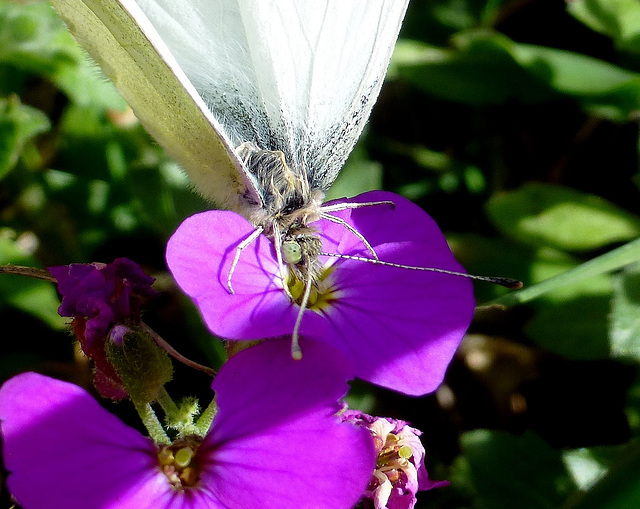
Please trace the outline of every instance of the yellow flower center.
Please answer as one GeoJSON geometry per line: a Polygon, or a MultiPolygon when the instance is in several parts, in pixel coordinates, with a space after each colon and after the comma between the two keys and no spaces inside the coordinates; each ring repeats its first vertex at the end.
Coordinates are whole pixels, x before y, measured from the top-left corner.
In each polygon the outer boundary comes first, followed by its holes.
{"type": "MultiPolygon", "coordinates": [[[[307,309],[318,312],[330,306],[331,302],[339,298],[339,292],[334,288],[332,278],[330,277],[334,267],[330,267],[326,267],[312,276],[313,280],[309,300],[307,304],[307,309]]],[[[305,281],[297,275],[291,270],[289,270],[285,283],[294,302],[299,306],[301,305],[305,291],[305,281]]]]}
{"type": "Polygon", "coordinates": [[[160,468],[167,478],[170,484],[177,490],[182,490],[197,486],[200,476],[201,465],[198,456],[198,450],[201,440],[199,437],[191,436],[177,441],[170,445],[162,446],[158,452],[158,459],[160,468]]]}

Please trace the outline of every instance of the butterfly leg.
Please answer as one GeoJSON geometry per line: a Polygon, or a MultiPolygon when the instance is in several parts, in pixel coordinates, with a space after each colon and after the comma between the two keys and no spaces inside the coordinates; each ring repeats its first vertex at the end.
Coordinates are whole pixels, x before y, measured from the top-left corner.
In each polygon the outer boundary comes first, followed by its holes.
{"type": "Polygon", "coordinates": [[[334,223],[342,225],[344,227],[360,239],[367,249],[370,252],[374,259],[378,260],[378,256],[374,249],[364,236],[359,232],[352,226],[345,221],[340,218],[321,212],[320,217],[334,223]]]}
{"type": "Polygon", "coordinates": [[[234,294],[235,293],[232,286],[232,276],[239,261],[240,256],[243,250],[252,242],[263,232],[263,228],[259,226],[244,240],[237,246],[235,255],[230,268],[227,280],[228,289],[230,294],[234,294]]]}
{"type": "Polygon", "coordinates": [[[291,293],[287,284],[287,272],[284,266],[284,262],[283,258],[282,253],[283,240],[281,231],[277,221],[273,221],[272,225],[273,237],[273,241],[276,247],[276,256],[280,275],[282,279],[283,283],[283,288],[287,296],[292,300],[293,300],[291,293]]]}
{"type": "Polygon", "coordinates": [[[370,202],[364,202],[360,203],[356,202],[348,203],[341,203],[333,205],[323,205],[321,208],[321,212],[329,212],[350,209],[354,209],[367,207],[374,206],[385,205],[389,205],[395,208],[395,204],[393,201],[385,200],[384,201],[370,202]]]}

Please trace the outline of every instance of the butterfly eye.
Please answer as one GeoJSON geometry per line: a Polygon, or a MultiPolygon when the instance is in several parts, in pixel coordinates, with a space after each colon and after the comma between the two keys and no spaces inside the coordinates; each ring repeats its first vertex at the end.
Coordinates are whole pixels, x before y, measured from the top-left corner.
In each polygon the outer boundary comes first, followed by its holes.
{"type": "Polygon", "coordinates": [[[297,242],[293,241],[285,241],[282,245],[282,251],[283,260],[287,263],[292,264],[296,264],[302,261],[302,248],[297,242]]]}

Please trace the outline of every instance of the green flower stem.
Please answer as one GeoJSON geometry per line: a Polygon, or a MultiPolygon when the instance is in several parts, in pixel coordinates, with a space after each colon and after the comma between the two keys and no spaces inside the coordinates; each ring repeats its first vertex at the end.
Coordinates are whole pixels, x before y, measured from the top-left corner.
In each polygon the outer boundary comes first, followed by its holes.
{"type": "Polygon", "coordinates": [[[148,403],[140,405],[134,402],[134,405],[142,421],[154,443],[158,445],[169,445],[171,442],[152,408],[148,403]]]}
{"type": "Polygon", "coordinates": [[[530,301],[546,293],[569,285],[584,279],[619,269],[629,264],[640,261],[640,238],[626,244],[563,273],[532,286],[505,295],[488,303],[488,305],[500,305],[508,307],[530,301]]]}
{"type": "Polygon", "coordinates": [[[217,406],[216,402],[214,398],[206,409],[202,413],[198,419],[196,423],[196,427],[200,436],[205,436],[209,430],[216,413],[217,413],[217,406]]]}
{"type": "Polygon", "coordinates": [[[158,391],[157,398],[156,400],[163,410],[167,419],[171,421],[175,419],[179,411],[178,407],[163,386],[158,391]]]}

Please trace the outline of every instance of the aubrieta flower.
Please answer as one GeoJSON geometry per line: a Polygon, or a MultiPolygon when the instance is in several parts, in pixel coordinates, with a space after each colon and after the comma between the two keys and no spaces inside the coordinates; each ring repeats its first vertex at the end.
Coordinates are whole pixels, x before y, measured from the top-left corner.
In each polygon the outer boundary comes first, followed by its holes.
{"type": "MultiPolygon", "coordinates": [[[[342,350],[356,367],[356,377],[411,395],[423,395],[436,389],[472,318],[474,303],[471,281],[454,275],[401,268],[330,256],[320,256],[321,274],[301,324],[301,337],[327,342],[342,350]]],[[[207,211],[186,219],[170,239],[167,248],[167,263],[178,285],[194,300],[210,330],[217,335],[230,340],[248,340],[292,335],[299,308],[284,289],[291,279],[280,275],[274,246],[267,237],[261,236],[243,250],[233,276],[233,295],[228,291],[228,275],[238,245],[254,231],[254,227],[241,216],[229,211],[207,211]]],[[[342,202],[357,203],[391,200],[396,206],[381,205],[342,210],[331,213],[359,232],[372,246],[381,261],[462,272],[463,268],[457,263],[436,223],[420,208],[404,198],[389,192],[373,191],[342,202]]],[[[342,224],[321,219],[310,224],[320,237],[324,253],[371,258],[371,254],[360,238],[342,224]]],[[[295,297],[301,291],[289,286],[289,293],[295,297]]]]}
{"type": "Polygon", "coordinates": [[[72,326],[84,353],[95,362],[95,381],[97,389],[103,396],[118,399],[126,397],[126,393],[114,368],[108,360],[105,351],[105,342],[113,329],[116,336],[121,337],[125,326],[134,326],[140,322],[140,305],[143,298],[155,296],[156,292],[151,287],[155,279],[149,276],[134,262],[126,258],[118,258],[111,263],[73,264],[64,266],[48,267],[49,272],[57,279],[59,293],[64,297],[58,311],[61,316],[73,317],[72,326]]]}
{"type": "Polygon", "coordinates": [[[10,491],[25,509],[144,509],[347,508],[353,507],[365,490],[375,464],[375,452],[366,430],[342,421],[335,415],[339,408],[338,400],[347,390],[346,381],[352,374],[347,361],[337,350],[320,343],[305,342],[305,358],[297,362],[288,357],[289,345],[287,341],[270,341],[240,352],[225,364],[213,382],[218,409],[209,432],[203,437],[185,437],[168,446],[158,446],[100,406],[89,394],[77,386],[33,373],[20,374],[6,382],[0,390],[0,407],[5,465],[9,472],[7,481],[10,491]]]}
{"type": "Polygon", "coordinates": [[[422,433],[418,430],[409,426],[407,422],[390,418],[376,417],[357,411],[347,410],[342,415],[343,420],[365,428],[370,431],[376,450],[377,456],[376,467],[365,495],[375,509],[412,509],[417,501],[416,492],[449,485],[448,481],[430,481],[425,465],[425,450],[419,438],[422,433]]]}

